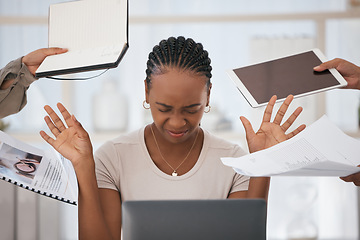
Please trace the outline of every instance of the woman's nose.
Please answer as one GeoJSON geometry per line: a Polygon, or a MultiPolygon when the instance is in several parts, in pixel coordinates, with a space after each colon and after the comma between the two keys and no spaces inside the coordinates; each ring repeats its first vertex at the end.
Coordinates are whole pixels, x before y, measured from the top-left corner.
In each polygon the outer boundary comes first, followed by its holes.
{"type": "Polygon", "coordinates": [[[174,129],[179,129],[186,125],[186,121],[183,115],[179,113],[176,113],[172,114],[168,122],[170,126],[174,129]]]}

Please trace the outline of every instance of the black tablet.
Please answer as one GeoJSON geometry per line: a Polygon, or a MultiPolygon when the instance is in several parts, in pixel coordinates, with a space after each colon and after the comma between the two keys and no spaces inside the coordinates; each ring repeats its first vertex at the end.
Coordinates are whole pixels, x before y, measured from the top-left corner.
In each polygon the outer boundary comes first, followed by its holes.
{"type": "Polygon", "coordinates": [[[234,82],[236,86],[252,107],[265,106],[273,95],[277,95],[277,101],[283,101],[290,93],[295,97],[299,97],[323,91],[346,86],[347,82],[336,69],[332,69],[321,72],[314,71],[313,68],[326,61],[325,57],[319,49],[313,49],[308,51],[256,64],[229,70],[227,72],[230,77],[234,82]]]}

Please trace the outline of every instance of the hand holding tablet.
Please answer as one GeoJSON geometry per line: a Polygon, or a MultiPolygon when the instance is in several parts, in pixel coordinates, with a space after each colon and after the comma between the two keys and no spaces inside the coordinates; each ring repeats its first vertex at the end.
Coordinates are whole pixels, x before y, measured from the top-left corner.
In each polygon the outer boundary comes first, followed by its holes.
{"type": "Polygon", "coordinates": [[[288,95],[292,94],[295,98],[323,91],[346,86],[347,82],[336,69],[331,69],[321,72],[314,71],[313,68],[326,61],[326,59],[319,49],[313,49],[308,51],[256,64],[230,70],[226,72],[234,82],[236,86],[252,107],[258,107],[266,105],[269,100],[273,95],[277,95],[279,101],[283,101],[288,95]]]}

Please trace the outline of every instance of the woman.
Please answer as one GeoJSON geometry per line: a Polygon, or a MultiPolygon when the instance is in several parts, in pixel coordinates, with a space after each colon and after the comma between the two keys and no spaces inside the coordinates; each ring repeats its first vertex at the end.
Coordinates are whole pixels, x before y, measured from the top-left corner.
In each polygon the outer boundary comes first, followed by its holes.
{"type": "MultiPolygon", "coordinates": [[[[67,128],[49,105],[44,107],[48,114],[44,119],[56,139],[50,138],[44,131],[39,132],[43,138],[65,157],[71,160],[77,175],[79,186],[79,234],[81,239],[121,239],[121,202],[128,200],[165,199],[267,198],[270,178],[249,178],[238,174],[221,163],[220,157],[237,157],[247,153],[238,146],[218,138],[201,128],[200,124],[204,111],[209,108],[209,99],[212,85],[210,81],[211,73],[210,59],[200,43],[196,43],[191,39],[171,37],[155,46],[149,56],[146,73],[145,88],[146,102],[144,107],[150,108],[154,122],[137,131],[108,142],[98,149],[95,155],[95,165],[89,136],[78,121],[59,103],[58,107],[67,125],[67,128]]],[[[259,131],[255,134],[249,121],[242,116],[241,119],[246,131],[250,152],[266,148],[293,136],[305,128],[304,124],[286,136],[285,131],[290,127],[302,110],[298,108],[284,124],[280,125],[288,106],[293,98],[289,96],[279,110],[273,122],[270,120],[276,97],[272,97],[265,111],[263,121],[259,131]]]]}

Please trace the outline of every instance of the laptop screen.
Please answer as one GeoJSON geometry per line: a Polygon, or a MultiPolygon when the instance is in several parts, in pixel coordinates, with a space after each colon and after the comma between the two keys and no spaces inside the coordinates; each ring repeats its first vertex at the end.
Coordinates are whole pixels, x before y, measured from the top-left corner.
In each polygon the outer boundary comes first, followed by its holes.
{"type": "Polygon", "coordinates": [[[126,240],[170,240],[197,240],[201,239],[212,240],[227,239],[225,240],[251,239],[255,239],[259,240],[266,239],[266,204],[265,200],[257,199],[228,199],[226,200],[174,200],[152,201],[127,201],[122,204],[122,219],[123,239],[126,240]]]}

